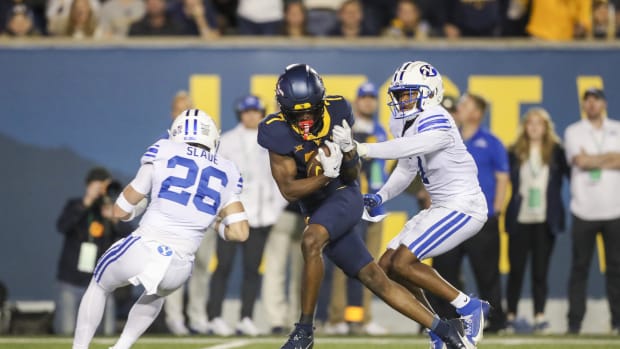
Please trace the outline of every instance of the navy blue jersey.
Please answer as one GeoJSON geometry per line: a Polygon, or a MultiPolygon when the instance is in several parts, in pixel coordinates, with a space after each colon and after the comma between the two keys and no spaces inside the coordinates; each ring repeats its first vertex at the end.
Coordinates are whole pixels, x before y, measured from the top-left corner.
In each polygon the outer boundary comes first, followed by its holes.
{"type": "MultiPolygon", "coordinates": [[[[277,154],[294,158],[297,166],[296,179],[307,178],[307,163],[316,155],[319,146],[327,140],[332,140],[332,130],[334,125],[341,125],[342,121],[346,119],[349,125],[353,125],[354,121],[350,105],[342,96],[326,96],[325,101],[325,108],[319,131],[309,136],[307,140],[303,140],[303,131],[288,123],[282,113],[271,114],[264,119],[259,126],[258,137],[258,143],[265,148],[277,154]]],[[[314,212],[329,195],[346,184],[340,178],[336,178],[327,186],[305,197],[300,200],[302,210],[306,215],[314,212]]],[[[357,181],[353,184],[348,184],[357,186],[357,181]]]]}

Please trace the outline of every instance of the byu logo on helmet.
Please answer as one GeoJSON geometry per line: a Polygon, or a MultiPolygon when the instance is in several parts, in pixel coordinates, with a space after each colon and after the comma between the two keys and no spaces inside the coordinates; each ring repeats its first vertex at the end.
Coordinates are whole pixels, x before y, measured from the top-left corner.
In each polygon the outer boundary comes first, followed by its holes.
{"type": "Polygon", "coordinates": [[[428,77],[433,77],[437,75],[437,71],[435,68],[428,64],[426,64],[420,67],[420,73],[425,76],[428,77]]]}

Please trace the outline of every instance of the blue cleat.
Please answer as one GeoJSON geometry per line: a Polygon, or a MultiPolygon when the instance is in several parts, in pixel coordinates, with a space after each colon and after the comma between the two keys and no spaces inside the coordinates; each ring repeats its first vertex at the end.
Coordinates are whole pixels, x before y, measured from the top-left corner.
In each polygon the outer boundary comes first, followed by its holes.
{"type": "Polygon", "coordinates": [[[427,334],[429,335],[430,339],[430,349],[446,349],[446,347],[444,343],[440,337],[431,330],[427,330],[427,334]]]}
{"type": "Polygon", "coordinates": [[[293,331],[291,332],[287,341],[280,349],[313,349],[313,338],[314,340],[313,334],[308,332],[302,328],[296,323],[293,331]]]}
{"type": "Polygon", "coordinates": [[[476,349],[476,345],[470,342],[464,332],[464,325],[463,320],[459,318],[460,319],[455,319],[447,320],[450,326],[450,330],[448,334],[445,338],[440,338],[441,342],[444,344],[446,349],[476,349]]]}
{"type": "Polygon", "coordinates": [[[486,301],[481,300],[477,298],[471,298],[470,302],[464,307],[456,311],[461,315],[460,319],[463,324],[465,335],[469,341],[471,343],[475,346],[482,340],[485,320],[490,308],[490,304],[486,301]]]}

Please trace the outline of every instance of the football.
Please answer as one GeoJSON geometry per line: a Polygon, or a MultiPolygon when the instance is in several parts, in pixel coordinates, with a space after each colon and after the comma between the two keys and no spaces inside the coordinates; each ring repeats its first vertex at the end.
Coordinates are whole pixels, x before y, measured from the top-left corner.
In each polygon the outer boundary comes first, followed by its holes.
{"type": "MultiPolygon", "coordinates": [[[[318,155],[318,149],[317,147],[317,151],[313,153],[311,157],[307,163],[306,169],[307,171],[307,177],[312,177],[317,176],[323,173],[322,165],[321,164],[318,155]]],[[[323,150],[328,157],[330,154],[329,148],[325,145],[322,145],[318,148],[323,149],[323,150]]]]}

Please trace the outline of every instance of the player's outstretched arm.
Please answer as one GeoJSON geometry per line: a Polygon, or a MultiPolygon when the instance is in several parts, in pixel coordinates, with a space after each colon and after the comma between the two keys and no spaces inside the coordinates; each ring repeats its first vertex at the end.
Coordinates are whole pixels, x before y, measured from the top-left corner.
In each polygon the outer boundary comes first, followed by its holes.
{"type": "Polygon", "coordinates": [[[241,202],[239,201],[234,201],[223,208],[218,215],[218,219],[214,227],[223,238],[228,241],[235,241],[242,242],[248,239],[249,233],[249,225],[246,212],[241,202]]]}
{"type": "Polygon", "coordinates": [[[411,183],[417,174],[413,170],[408,169],[406,163],[399,161],[396,167],[380,190],[376,193],[381,197],[383,203],[397,196],[405,190],[411,183]]]}
{"type": "Polygon", "coordinates": [[[332,179],[322,174],[317,176],[300,179],[295,179],[297,171],[295,160],[291,157],[280,155],[270,151],[269,154],[272,174],[279,188],[281,193],[286,200],[290,202],[296,201],[320,189],[329,183],[332,179]]]}
{"type": "Polygon", "coordinates": [[[440,130],[433,130],[420,133],[410,136],[390,140],[378,143],[359,143],[357,149],[359,156],[367,158],[392,159],[398,159],[410,157],[434,152],[453,144],[454,139],[451,133],[440,130]]]}

